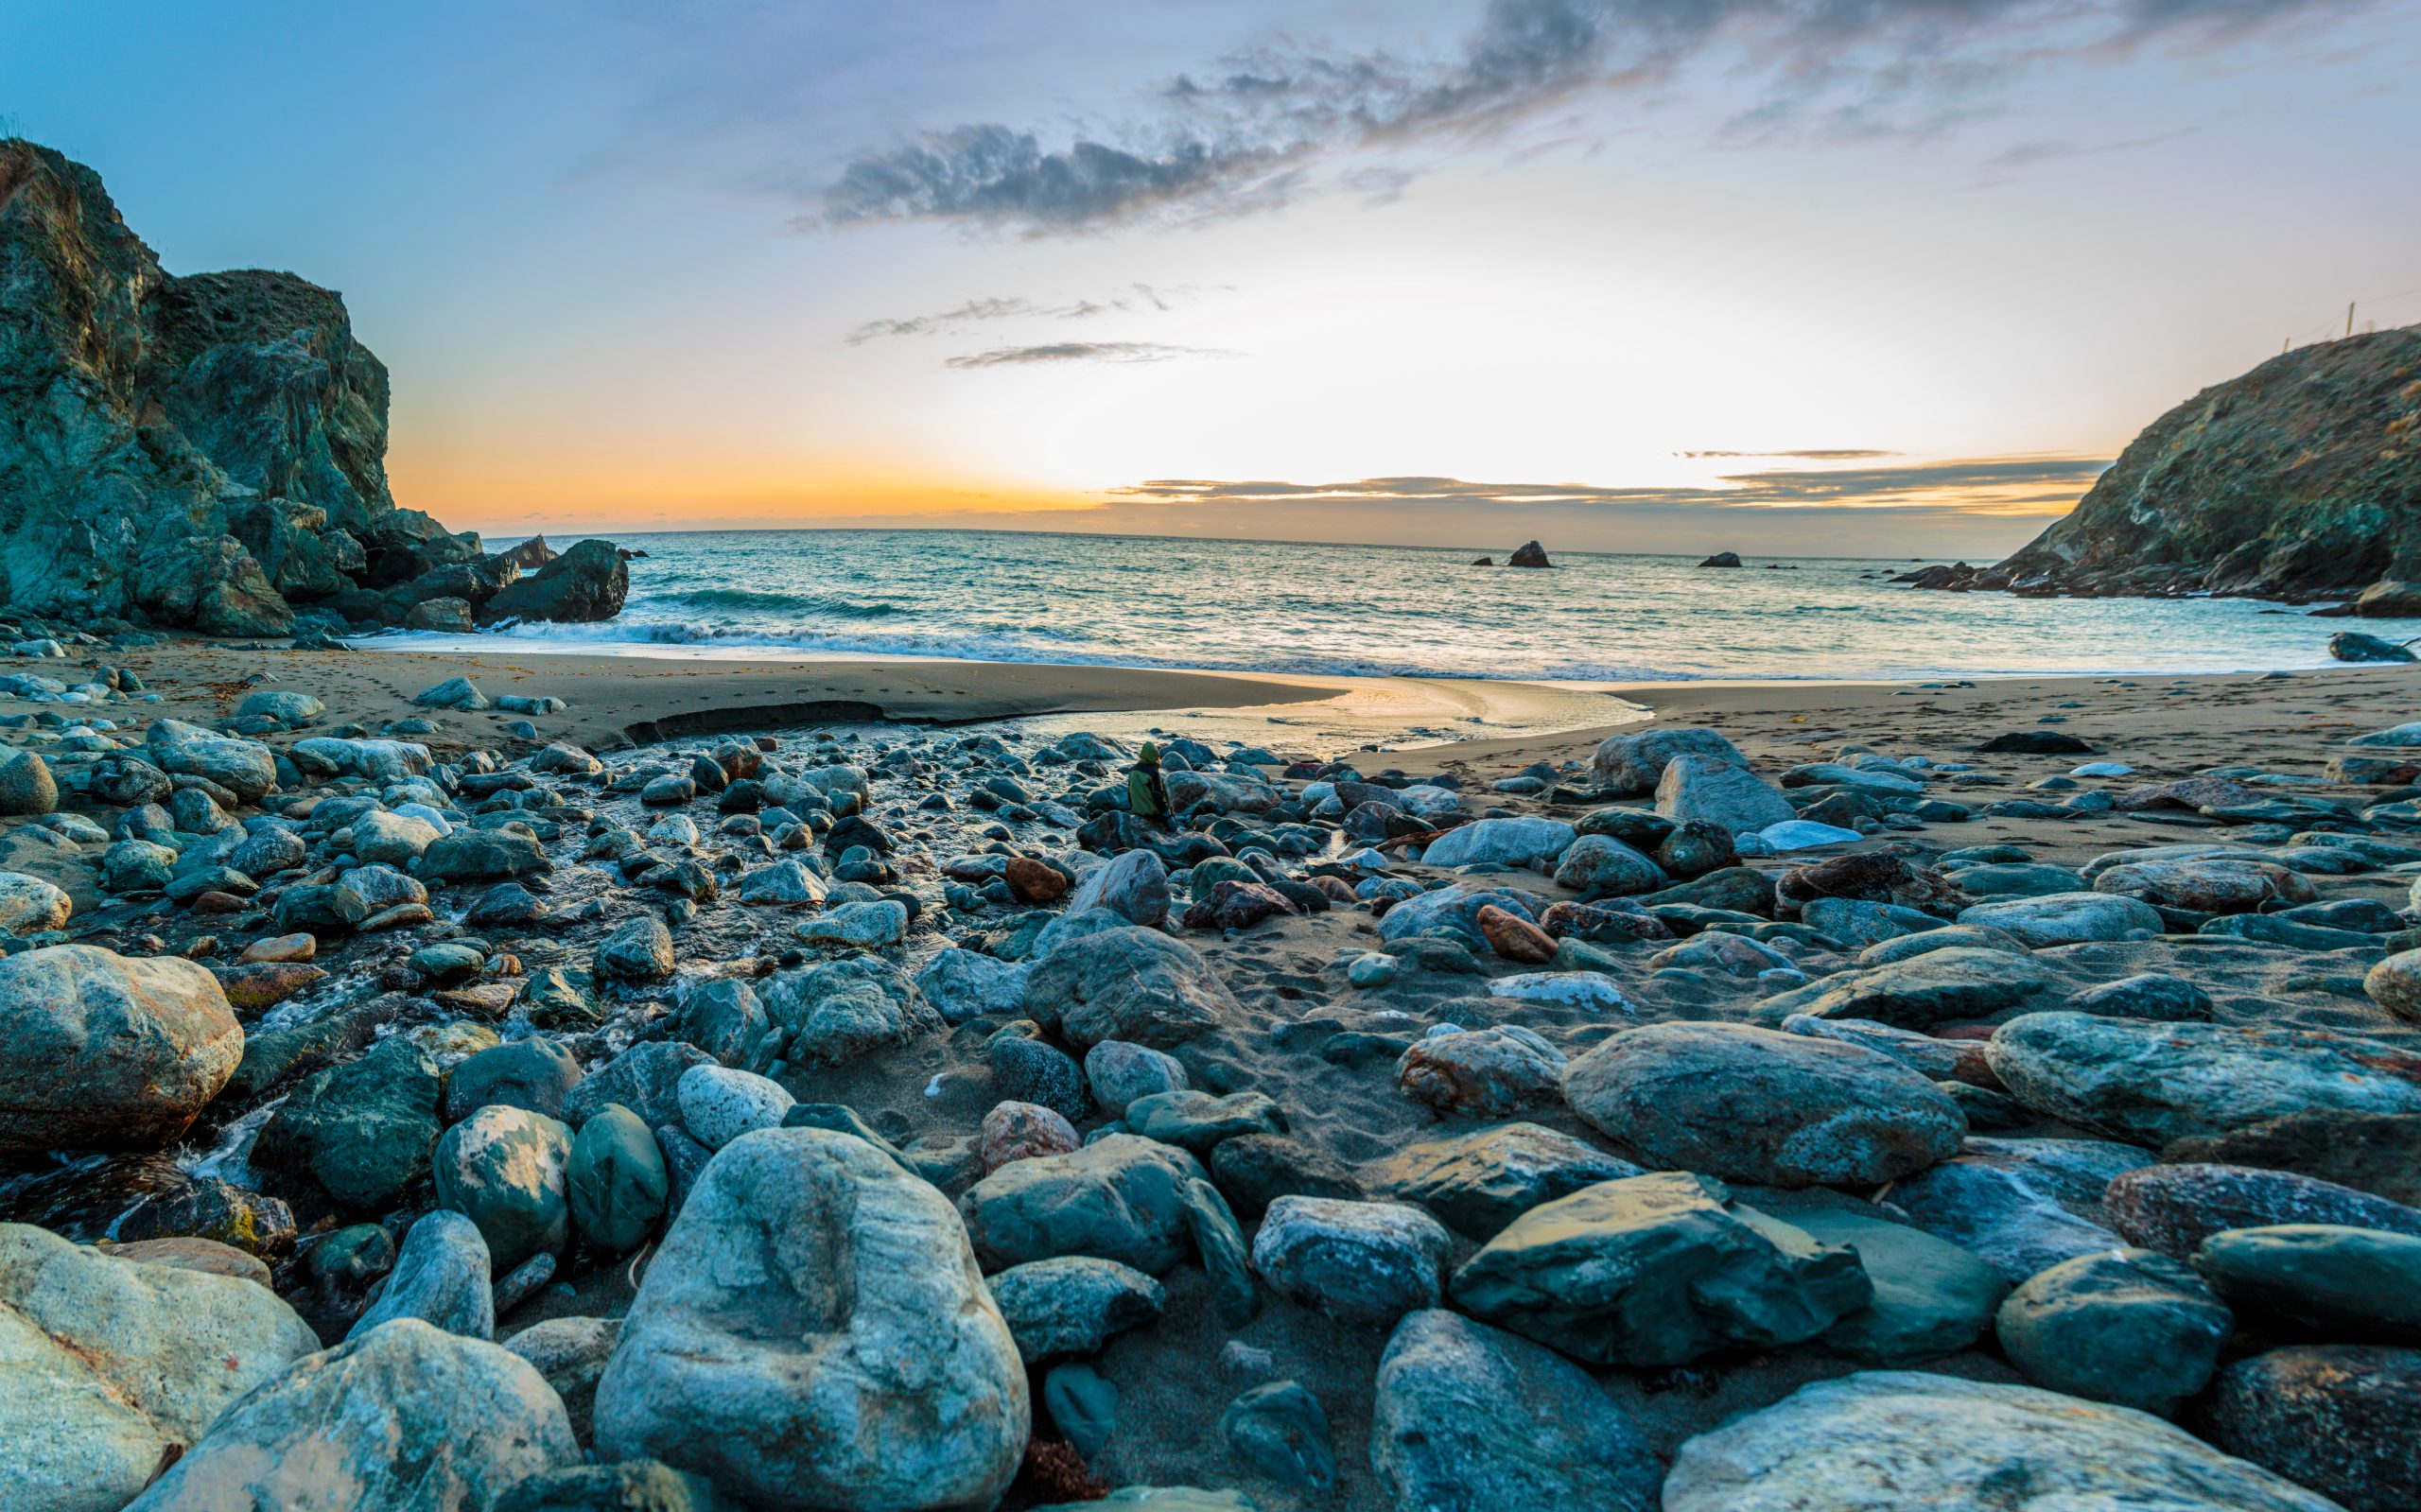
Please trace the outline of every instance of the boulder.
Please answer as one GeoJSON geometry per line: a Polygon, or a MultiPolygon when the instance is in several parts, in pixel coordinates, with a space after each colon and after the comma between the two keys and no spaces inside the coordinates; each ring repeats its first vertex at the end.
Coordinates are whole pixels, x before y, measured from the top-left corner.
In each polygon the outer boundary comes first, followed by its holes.
{"type": "Polygon", "coordinates": [[[643,1279],[596,1397],[598,1449],[614,1459],[648,1456],[704,1476],[727,1494],[764,1508],[846,1512],[990,1505],[1014,1478],[1027,1441],[1030,1411],[1024,1365],[948,1200],[864,1141],[818,1128],[783,1128],[748,1133],[721,1151],[700,1177],[643,1279]]]}
{"type": "Polygon", "coordinates": [[[1909,1225],[1848,1208],[1819,1205],[1785,1213],[1785,1219],[1820,1243],[1846,1247],[1855,1254],[1872,1287],[1870,1305],[1842,1317],[1820,1337],[1824,1346],[1871,1365],[1907,1365],[1970,1347],[1989,1326],[2009,1287],[2005,1279],[1990,1265],[1957,1245],[1909,1225]]]}
{"type": "Polygon", "coordinates": [[[1540,542],[1532,540],[1516,548],[1508,557],[1506,564],[1508,567],[1526,568],[1547,568],[1553,566],[1540,542]]]}
{"type": "Polygon", "coordinates": [[[1027,982],[1026,1011],[1048,1028],[1055,1025],[1069,1041],[1082,1050],[1112,1038],[1163,1050],[1213,1029],[1242,1010],[1224,982],[1190,946],[1148,929],[1114,928],[1062,944],[1035,965],[1027,982]]]}
{"type": "Polygon", "coordinates": [[[2001,1306],[1996,1322],[1998,1339],[2009,1358],[2033,1382],[2055,1391],[2168,1416],[2208,1384],[2234,1323],[2232,1314],[2199,1276],[2176,1260],[2149,1250],[2128,1248],[2080,1256],[2045,1270],[2021,1284],[2001,1306]]]}
{"type": "Polygon", "coordinates": [[[1348,1323],[1388,1324],[1409,1312],[1434,1307],[1439,1295],[1439,1269],[1454,1242],[1448,1232],[1423,1210],[1403,1204],[1286,1195],[1272,1201],[1252,1243],[1251,1263],[1275,1293],[1348,1323]]]}
{"type": "Polygon", "coordinates": [[[584,1242],[617,1255],[634,1250],[653,1233],[668,1208],[669,1173],[664,1156],[647,1124],[630,1109],[617,1104],[604,1106],[583,1123],[574,1140],[566,1169],[566,1198],[573,1225],[584,1242]]]}
{"type": "Polygon", "coordinates": [[[1952,947],[1832,978],[1799,1012],[1820,1018],[1872,1021],[1908,1030],[1926,1031],[1942,1024],[1984,1017],[2040,999],[2062,984],[2057,973],[2030,957],[1994,949],[1952,947]]]}
{"type": "Polygon", "coordinates": [[[2157,909],[2138,899],[2094,892],[2056,894],[2006,899],[1971,906],[1956,914],[1959,924],[1998,929],[2032,948],[2155,937],[2166,928],[2157,909]]]}
{"type": "Polygon", "coordinates": [[[493,1270],[486,1243],[475,1223],[460,1212],[441,1208],[420,1218],[409,1229],[374,1303],[355,1322],[347,1338],[358,1338],[395,1319],[412,1319],[451,1333],[485,1340],[493,1338],[495,1323],[493,1270]]]}
{"type": "Polygon", "coordinates": [[[2421,1350],[2356,1345],[2290,1347],[2240,1360],[2222,1370],[2199,1410],[2197,1427],[2216,1446],[2335,1499],[2348,1512],[2406,1512],[2421,1503],[2421,1350]]]}
{"type": "Polygon", "coordinates": [[[1577,833],[1567,822],[1537,817],[1482,819],[1452,829],[1426,846],[1421,862],[1429,866],[1454,867],[1484,863],[1522,866],[1553,860],[1574,844],[1577,833]]]}
{"type": "Polygon", "coordinates": [[[1956,1153],[1967,1128],[1959,1107],[1931,1084],[1889,1056],[1850,1044],[1732,1024],[1665,1023],[1624,1031],[1570,1064],[1562,1077],[1566,1100],[1582,1120],[1655,1164],[1773,1186],[1874,1185],[1912,1173],[1956,1153]]]}
{"type": "Polygon", "coordinates": [[[1092,1257],[1064,1257],[1016,1265],[990,1277],[986,1282],[1025,1363],[1036,1364],[1060,1358],[1097,1354],[1113,1335],[1158,1319],[1165,1303],[1162,1284],[1133,1267],[1092,1257]]]}
{"type": "Polygon", "coordinates": [[[2116,1175],[2151,1163],[2147,1153],[2129,1145],[2096,1140],[1969,1138],[1958,1156],[1893,1184],[1889,1200],[1919,1226],[1971,1252],[1995,1267],[2012,1285],[2075,1256],[2123,1248],[2126,1243],[2108,1226],[2099,1197],[2116,1175]]]}
{"type": "Polygon", "coordinates": [[[1018,1160],[984,1176],[961,1197],[958,1205],[976,1253],[990,1270],[1066,1256],[1089,1256],[1114,1260],[1150,1275],[1161,1275],[1193,1252],[1185,1204],[1187,1183],[1203,1179],[1200,1163],[1185,1152],[1132,1135],[1106,1136],[1070,1154],[1018,1160]]]}
{"type": "Polygon", "coordinates": [[[1592,776],[1598,789],[1623,797],[1652,793],[1666,765],[1675,757],[1685,754],[1709,756],[1745,769],[1748,758],[1720,732],[1705,727],[1659,728],[1631,733],[1618,733],[1602,739],[1593,756],[1592,776]]]}
{"type": "Polygon", "coordinates": [[[2114,1177],[2100,1198],[2111,1225],[2132,1242],[2181,1260],[2189,1260],[2203,1241],[2223,1230],[2293,1224],[2326,1224],[2421,1236],[2421,1209],[2337,1184],[2288,1172],[2241,1166],[2181,1162],[2139,1167],[2114,1177]]]}
{"type": "Polygon", "coordinates": [[[1914,1371],[1872,1371],[1803,1386],[1776,1405],[1748,1414],[1682,1444],[1663,1487],[1663,1512],[1851,1512],[1855,1509],[2017,1507],[2158,1509],[2162,1512],[2339,1512],[2330,1502],[2255,1465],[2235,1460],[2151,1415],[2026,1386],[1992,1383],[1914,1371]]]}
{"type": "Polygon", "coordinates": [[[1680,825],[1698,820],[1719,825],[1737,837],[1794,820],[1797,813],[1781,794],[1741,765],[1716,756],[1684,753],[1667,762],[1654,789],[1656,812],[1680,825]]]}
{"type": "Polygon", "coordinates": [[[438,1206],[470,1216],[486,1242],[494,1269],[501,1275],[536,1254],[562,1252],[570,1236],[566,1173],[571,1151],[571,1132],[555,1118],[499,1104],[489,1104],[448,1129],[436,1145],[432,1167],[438,1206]]]}
{"type": "Polygon", "coordinates": [[[171,956],[127,958],[90,945],[61,945],[30,949],[0,959],[0,1152],[159,1148],[178,1138],[227,1082],[243,1056],[244,1037],[218,979],[197,963],[171,956]]]}
{"type": "Polygon", "coordinates": [[[410,1038],[399,1034],[384,1039],[358,1059],[318,1071],[288,1096],[264,1126],[253,1151],[253,1162],[265,1169],[291,1171],[311,1177],[338,1205],[359,1211],[377,1212],[393,1208],[430,1169],[431,1153],[444,1128],[439,1116],[442,1078],[434,1061],[410,1038]]]}
{"type": "Polygon", "coordinates": [[[620,611],[628,593],[629,570],[622,555],[609,541],[583,540],[546,563],[533,573],[509,582],[485,602],[479,614],[483,624],[514,619],[584,622],[609,619],[620,611]]]}
{"type": "Polygon", "coordinates": [[[2397,1114],[2421,1113],[2421,1060],[2385,1043],[2323,1030],[2152,1022],[2057,1012],[2026,1015],[2001,1025],[1986,1047],[1987,1061],[2011,1094],[2030,1108],[2077,1126],[2155,1148],[2176,1139],[2221,1134],[2281,1117],[2320,1109],[2397,1114]]]}
{"type": "Polygon", "coordinates": [[[1556,1102],[1567,1058],[1535,1032],[1519,1026],[1495,1025],[1425,1035],[1403,1052],[1397,1065],[1397,1084],[1405,1096],[1437,1113],[1502,1118],[1532,1105],[1556,1102]]]}
{"type": "Polygon", "coordinates": [[[1411,1145],[1380,1164],[1373,1174],[1374,1185],[1385,1194],[1424,1206],[1455,1229],[1475,1240],[1487,1241],[1527,1210],[1597,1183],[1644,1174],[1642,1168],[1565,1134],[1528,1122],[1513,1122],[1454,1138],[1411,1145]]]}
{"type": "Polygon", "coordinates": [[[2238,1312],[2319,1332],[2327,1341],[2421,1345],[2421,1237],[2332,1225],[2297,1224],[2228,1230],[2206,1239],[2193,1256],[2193,1266],[2238,1312]]]}
{"type": "Polygon", "coordinates": [[[578,1465],[583,1457],[560,1399],[530,1363],[492,1344],[453,1335],[409,1318],[392,1321],[301,1361],[222,1413],[203,1438],[128,1507],[128,1512],[221,1512],[237,1507],[264,1512],[363,1512],[494,1507],[509,1488],[531,1477],[578,1465]]]}
{"type": "Polygon", "coordinates": [[[116,1512],[144,1488],[156,1472],[196,1443],[223,1409],[320,1347],[310,1328],[263,1283],[96,1253],[34,1226],[0,1224],[0,1503],[17,1512],[116,1512]]]}

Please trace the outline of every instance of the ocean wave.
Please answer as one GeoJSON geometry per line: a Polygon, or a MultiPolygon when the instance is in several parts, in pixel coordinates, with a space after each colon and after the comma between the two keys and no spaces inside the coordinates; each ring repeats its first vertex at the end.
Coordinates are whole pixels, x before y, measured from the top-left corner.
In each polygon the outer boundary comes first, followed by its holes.
{"type": "Polygon", "coordinates": [[[727,587],[715,587],[648,596],[635,600],[633,607],[642,609],[657,604],[705,610],[808,613],[844,618],[868,619],[891,617],[903,612],[898,605],[886,601],[863,602],[833,595],[801,594],[727,587]]]}

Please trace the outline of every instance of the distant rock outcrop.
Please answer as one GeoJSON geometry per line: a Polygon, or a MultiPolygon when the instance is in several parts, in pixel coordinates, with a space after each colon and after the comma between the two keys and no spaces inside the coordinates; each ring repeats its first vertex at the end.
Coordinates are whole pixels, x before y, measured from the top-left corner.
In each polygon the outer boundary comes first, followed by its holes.
{"type": "Polygon", "coordinates": [[[0,140],[0,603],[12,612],[87,624],[124,620],[232,634],[283,634],[293,627],[297,605],[317,605],[349,621],[395,625],[427,600],[458,600],[480,607],[531,565],[525,549],[484,557],[476,532],[452,532],[427,514],[394,505],[384,470],[390,380],[382,363],[354,337],[341,297],[288,273],[255,269],[175,277],[122,221],[96,172],[53,151],[20,140],[0,140]]]}
{"type": "Polygon", "coordinates": [[[2161,417],[2135,439],[2072,513],[1999,565],[1984,570],[1934,568],[1902,579],[1920,586],[2007,590],[2020,594],[2172,595],[2200,592],[2305,600],[2368,595],[2364,614],[2411,614],[2421,604],[2421,327],[2404,327],[2309,346],[2270,359],[2242,376],[2210,388],[2161,417]]]}
{"type": "Polygon", "coordinates": [[[1553,565],[1539,541],[1532,540],[1520,547],[1508,557],[1506,565],[1510,567],[1532,568],[1547,568],[1553,565]]]}
{"type": "Polygon", "coordinates": [[[1741,568],[1744,563],[1737,553],[1730,550],[1723,550],[1710,555],[1697,565],[1701,568],[1741,568]]]}

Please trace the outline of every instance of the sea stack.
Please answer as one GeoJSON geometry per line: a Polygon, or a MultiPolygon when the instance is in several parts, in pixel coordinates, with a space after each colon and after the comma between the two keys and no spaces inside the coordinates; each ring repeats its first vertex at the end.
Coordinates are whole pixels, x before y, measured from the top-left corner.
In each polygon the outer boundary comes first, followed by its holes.
{"type": "Polygon", "coordinates": [[[1533,540],[1522,546],[1507,558],[1507,566],[1528,568],[1547,568],[1553,565],[1539,541],[1533,540]]]}

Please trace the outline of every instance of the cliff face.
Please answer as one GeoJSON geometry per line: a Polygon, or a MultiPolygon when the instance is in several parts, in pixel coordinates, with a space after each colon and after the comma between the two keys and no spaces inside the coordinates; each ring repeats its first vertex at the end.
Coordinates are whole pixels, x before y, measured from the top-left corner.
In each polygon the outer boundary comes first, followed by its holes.
{"type": "Polygon", "coordinates": [[[354,337],[341,297],[288,273],[251,270],[173,277],[120,218],[96,174],[47,148],[0,140],[0,609],[85,623],[130,617],[217,634],[274,634],[291,627],[296,605],[321,604],[353,621],[400,623],[414,604],[444,596],[477,605],[536,561],[481,556],[479,538],[395,505],[383,469],[390,386],[384,365],[354,337]]]}
{"type": "Polygon", "coordinates": [[[2421,328],[2407,327],[2315,345],[2273,358],[2244,375],[2203,391],[2145,429],[2071,513],[1998,566],[1949,586],[2004,587],[2019,593],[2170,594],[2200,591],[2305,600],[2356,595],[2376,584],[2421,580],[2421,328]]]}

